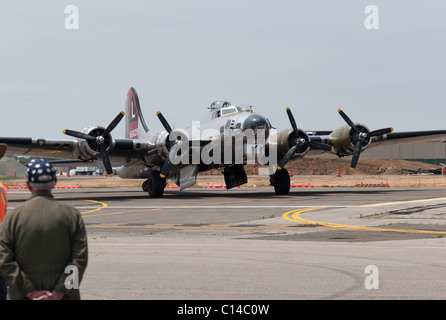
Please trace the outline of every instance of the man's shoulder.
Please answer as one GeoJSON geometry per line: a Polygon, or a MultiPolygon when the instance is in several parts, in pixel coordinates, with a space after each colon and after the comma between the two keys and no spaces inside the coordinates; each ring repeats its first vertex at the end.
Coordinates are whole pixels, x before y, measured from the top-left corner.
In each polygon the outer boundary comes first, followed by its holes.
{"type": "Polygon", "coordinates": [[[50,197],[46,196],[33,196],[27,200],[23,203],[19,205],[11,211],[11,213],[18,212],[42,206],[43,205],[48,208],[57,208],[57,210],[61,210],[65,212],[70,212],[74,214],[80,214],[79,210],[70,204],[56,199],[51,196],[50,197]],[[52,204],[41,204],[45,202],[48,202],[52,204]]]}

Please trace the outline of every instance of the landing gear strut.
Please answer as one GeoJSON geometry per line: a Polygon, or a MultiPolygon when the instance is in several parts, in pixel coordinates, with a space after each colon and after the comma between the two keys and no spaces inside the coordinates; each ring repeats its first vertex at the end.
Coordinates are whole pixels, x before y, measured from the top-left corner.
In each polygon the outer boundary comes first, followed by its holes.
{"type": "Polygon", "coordinates": [[[166,187],[166,180],[160,177],[160,172],[158,171],[152,171],[149,177],[146,181],[144,181],[142,185],[142,189],[147,192],[148,192],[150,198],[160,198],[163,196],[165,185],[166,187]]]}
{"type": "Polygon", "coordinates": [[[290,187],[290,179],[288,171],[284,169],[280,170],[277,170],[274,174],[270,176],[270,184],[274,186],[275,192],[278,195],[286,195],[289,193],[290,187]]]}

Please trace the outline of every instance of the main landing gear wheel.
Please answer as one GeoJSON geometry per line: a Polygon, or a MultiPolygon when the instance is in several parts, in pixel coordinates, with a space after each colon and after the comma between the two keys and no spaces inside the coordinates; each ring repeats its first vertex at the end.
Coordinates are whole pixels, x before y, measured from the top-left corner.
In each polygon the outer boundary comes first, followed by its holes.
{"type": "Polygon", "coordinates": [[[166,180],[160,177],[160,172],[158,171],[153,171],[150,175],[148,179],[143,183],[143,190],[148,192],[150,198],[160,198],[163,196],[165,185],[166,187],[166,180]]]}
{"type": "Polygon", "coordinates": [[[288,171],[284,169],[280,170],[277,170],[277,171],[273,176],[271,179],[271,183],[273,184],[275,192],[278,195],[286,195],[289,193],[290,187],[290,179],[288,171]]]}

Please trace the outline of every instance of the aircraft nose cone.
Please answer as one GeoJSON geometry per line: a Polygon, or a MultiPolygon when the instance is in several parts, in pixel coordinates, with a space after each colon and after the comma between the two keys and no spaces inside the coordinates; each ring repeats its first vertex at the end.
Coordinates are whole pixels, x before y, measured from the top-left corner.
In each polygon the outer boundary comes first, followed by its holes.
{"type": "Polygon", "coordinates": [[[265,135],[267,138],[270,125],[268,120],[262,116],[258,114],[253,114],[246,118],[243,124],[243,130],[250,129],[254,130],[263,129],[265,130],[265,135]]]}

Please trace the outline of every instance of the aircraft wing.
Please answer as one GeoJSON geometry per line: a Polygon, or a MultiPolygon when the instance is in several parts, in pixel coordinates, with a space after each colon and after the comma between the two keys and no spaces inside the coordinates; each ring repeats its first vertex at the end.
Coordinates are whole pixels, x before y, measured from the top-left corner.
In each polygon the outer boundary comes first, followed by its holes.
{"type": "Polygon", "coordinates": [[[155,162],[161,158],[155,156],[159,151],[156,144],[158,136],[152,135],[148,138],[141,139],[135,138],[117,139],[113,139],[111,133],[123,118],[126,113],[120,112],[110,123],[106,128],[99,126],[89,126],[82,131],[64,130],[63,133],[75,139],[56,139],[5,137],[0,137],[0,142],[8,145],[8,153],[11,154],[45,158],[52,159],[58,159],[53,163],[65,164],[76,163],[77,166],[82,164],[89,165],[99,160],[101,161],[109,175],[113,175],[112,162],[114,166],[121,165],[137,165],[143,163],[154,166],[160,164],[155,162]]]}
{"type": "Polygon", "coordinates": [[[66,139],[59,140],[41,139],[37,139],[25,137],[0,137],[0,143],[8,144],[8,154],[28,156],[32,156],[36,157],[39,156],[47,158],[68,159],[73,159],[73,149],[74,141],[66,139]]]}
{"type": "Polygon", "coordinates": [[[389,127],[371,131],[364,125],[354,122],[340,109],[337,111],[347,124],[329,133],[315,134],[313,139],[333,146],[333,152],[340,157],[352,155],[352,161],[351,168],[354,169],[360,156],[361,152],[368,148],[385,144],[401,144],[417,142],[426,142],[439,140],[446,137],[446,130],[415,131],[405,132],[394,132],[393,128],[389,127]]]}
{"type": "MultiPolygon", "coordinates": [[[[382,135],[371,137],[371,142],[368,148],[370,148],[382,145],[394,145],[410,143],[426,142],[441,141],[446,139],[446,130],[427,130],[423,131],[415,131],[397,132],[393,132],[382,135]]],[[[315,142],[321,142],[330,143],[336,135],[335,131],[308,131],[310,141],[315,142]]],[[[314,150],[322,150],[317,148],[311,148],[314,150]]]]}
{"type": "MultiPolygon", "coordinates": [[[[365,149],[385,145],[395,145],[411,143],[417,143],[439,141],[446,139],[446,130],[408,131],[410,132],[393,132],[393,128],[379,129],[381,130],[370,131],[360,124],[353,124],[358,132],[353,132],[353,128],[349,125],[339,128],[331,132],[327,131],[321,132],[313,132],[309,135],[310,141],[326,144],[333,146],[332,152],[340,157],[347,156],[352,156],[351,168],[355,169],[360,155],[365,149]]],[[[313,147],[312,154],[323,153],[324,151],[313,147]]]]}
{"type": "MultiPolygon", "coordinates": [[[[55,159],[54,164],[70,164],[75,163],[81,167],[81,164],[90,165],[95,162],[99,161],[98,166],[102,160],[100,150],[88,150],[88,145],[87,141],[80,139],[50,139],[23,137],[0,137],[0,143],[7,144],[7,154],[55,159]]],[[[143,163],[143,157],[150,153],[156,147],[147,141],[131,139],[115,139],[110,142],[106,150],[109,157],[113,165],[134,164],[143,163]]]]}
{"type": "Polygon", "coordinates": [[[373,147],[381,145],[391,145],[420,142],[427,142],[440,141],[446,139],[446,130],[433,130],[429,131],[424,131],[402,132],[393,132],[383,136],[373,137],[371,143],[370,147],[373,147]]]}

